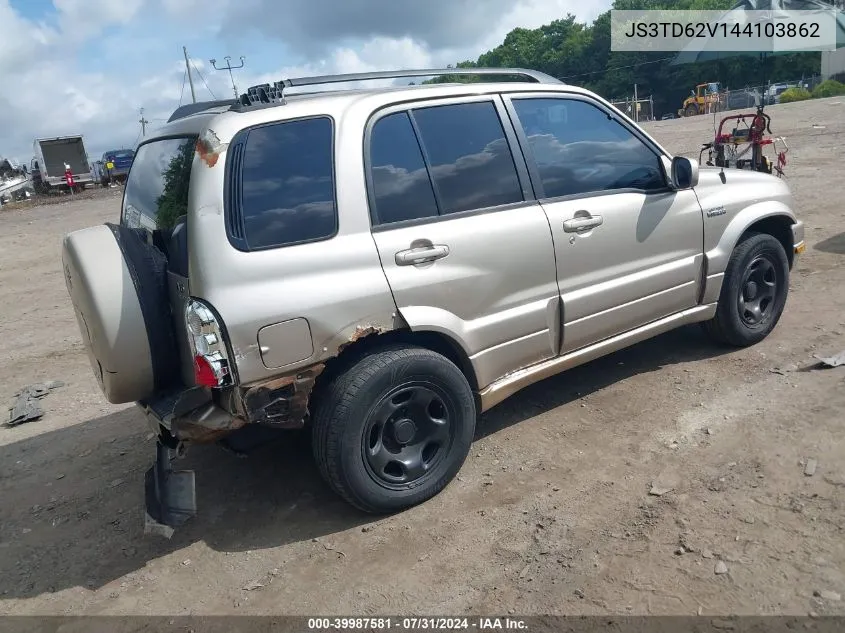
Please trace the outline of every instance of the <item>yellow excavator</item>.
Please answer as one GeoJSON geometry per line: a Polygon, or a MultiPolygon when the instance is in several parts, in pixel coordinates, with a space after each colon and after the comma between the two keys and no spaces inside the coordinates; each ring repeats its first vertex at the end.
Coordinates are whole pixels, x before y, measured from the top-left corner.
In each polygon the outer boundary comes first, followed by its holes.
{"type": "Polygon", "coordinates": [[[690,90],[690,96],[683,102],[683,106],[678,112],[678,116],[682,116],[686,117],[715,112],[719,112],[724,109],[720,93],[720,84],[716,82],[697,84],[696,90],[690,90]]]}

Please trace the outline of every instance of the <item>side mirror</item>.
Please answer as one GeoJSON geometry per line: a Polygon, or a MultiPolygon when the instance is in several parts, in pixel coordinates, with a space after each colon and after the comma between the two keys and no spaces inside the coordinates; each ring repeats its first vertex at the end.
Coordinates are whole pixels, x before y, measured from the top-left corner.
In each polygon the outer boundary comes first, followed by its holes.
{"type": "Polygon", "coordinates": [[[684,157],[678,156],[672,158],[669,177],[672,187],[677,190],[689,189],[697,186],[699,179],[699,166],[698,161],[684,157]]]}

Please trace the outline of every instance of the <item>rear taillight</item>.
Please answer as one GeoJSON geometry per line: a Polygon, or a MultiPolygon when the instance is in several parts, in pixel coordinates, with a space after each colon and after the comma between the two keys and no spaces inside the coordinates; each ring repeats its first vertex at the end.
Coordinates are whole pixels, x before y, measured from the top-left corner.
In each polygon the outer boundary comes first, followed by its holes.
{"type": "Polygon", "coordinates": [[[196,383],[203,386],[214,387],[223,387],[231,384],[232,380],[227,350],[223,338],[220,326],[212,311],[204,304],[196,300],[191,300],[186,307],[185,318],[190,346],[194,360],[194,371],[196,383]]]}

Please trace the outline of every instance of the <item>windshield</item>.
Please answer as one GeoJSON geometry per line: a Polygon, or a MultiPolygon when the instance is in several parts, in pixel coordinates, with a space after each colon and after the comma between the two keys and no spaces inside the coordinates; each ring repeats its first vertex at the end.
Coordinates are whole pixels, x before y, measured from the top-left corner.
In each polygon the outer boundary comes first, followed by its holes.
{"type": "Polygon", "coordinates": [[[138,148],[126,184],[121,224],[131,228],[143,227],[151,230],[172,228],[180,216],[187,214],[190,173],[195,149],[196,137],[178,137],[159,140],[147,143],[138,148]]]}

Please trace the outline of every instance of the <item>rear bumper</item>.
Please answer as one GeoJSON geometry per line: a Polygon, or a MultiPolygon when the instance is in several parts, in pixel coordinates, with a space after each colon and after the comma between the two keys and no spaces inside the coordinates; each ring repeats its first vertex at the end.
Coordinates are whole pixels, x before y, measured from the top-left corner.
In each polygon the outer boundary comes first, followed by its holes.
{"type": "Polygon", "coordinates": [[[149,400],[137,403],[144,412],[148,420],[158,434],[159,427],[164,427],[177,442],[204,443],[212,443],[245,425],[245,420],[230,413],[214,402],[208,389],[200,387],[194,387],[158,394],[149,400]]]}
{"type": "Polygon", "coordinates": [[[220,439],[245,425],[244,421],[215,404],[208,388],[194,387],[160,394],[147,401],[136,403],[144,412],[151,427],[157,435],[155,464],[145,474],[145,533],[159,535],[170,539],[175,529],[196,515],[195,474],[190,470],[172,470],[172,460],[182,454],[186,443],[211,443],[220,439]]]}
{"type": "Polygon", "coordinates": [[[144,531],[148,534],[155,534],[170,539],[175,528],[181,526],[196,515],[195,477],[193,470],[175,471],[171,467],[175,451],[160,441],[156,444],[156,462],[145,474],[145,520],[144,531]]]}
{"type": "Polygon", "coordinates": [[[798,254],[803,253],[806,248],[805,237],[805,229],[803,221],[799,220],[792,225],[792,234],[793,250],[794,254],[798,254]]]}

